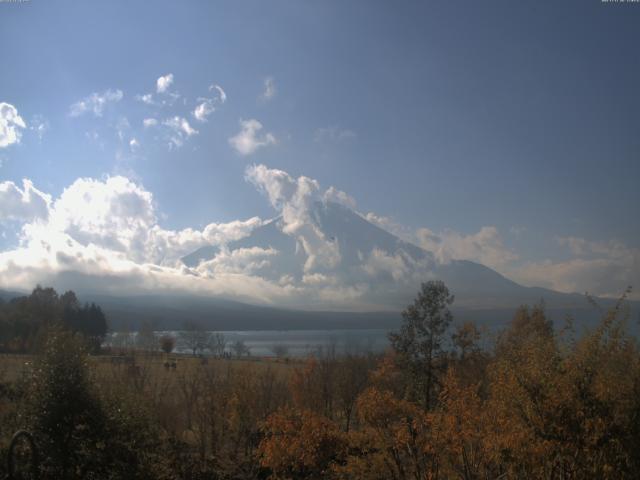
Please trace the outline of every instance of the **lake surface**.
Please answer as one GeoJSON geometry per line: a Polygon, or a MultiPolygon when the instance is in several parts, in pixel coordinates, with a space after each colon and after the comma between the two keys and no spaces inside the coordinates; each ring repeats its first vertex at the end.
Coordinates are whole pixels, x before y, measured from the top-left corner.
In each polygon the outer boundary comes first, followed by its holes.
{"type": "MultiPolygon", "coordinates": [[[[390,345],[387,338],[388,329],[355,329],[353,330],[288,330],[276,331],[272,330],[264,331],[221,331],[227,342],[227,351],[231,351],[229,346],[240,339],[250,350],[251,356],[276,356],[275,349],[286,350],[286,356],[295,357],[303,357],[321,350],[325,351],[333,349],[339,355],[347,353],[359,354],[364,353],[381,353],[390,345]]],[[[159,331],[155,333],[158,337],[162,335],[171,335],[177,339],[175,353],[192,353],[183,342],[179,331],[159,331]]],[[[117,344],[118,333],[113,333],[106,340],[106,344],[117,344]]],[[[131,333],[131,341],[135,342],[136,333],[131,333]]]]}

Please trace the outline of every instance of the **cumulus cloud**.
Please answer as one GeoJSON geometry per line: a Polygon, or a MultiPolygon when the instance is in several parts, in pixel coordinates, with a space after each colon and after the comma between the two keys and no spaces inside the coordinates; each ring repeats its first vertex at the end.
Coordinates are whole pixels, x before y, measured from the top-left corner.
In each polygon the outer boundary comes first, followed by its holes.
{"type": "Polygon", "coordinates": [[[241,155],[250,155],[260,148],[277,143],[276,138],[270,133],[260,134],[260,132],[263,128],[263,125],[257,120],[252,119],[248,120],[241,120],[240,123],[241,129],[239,133],[228,140],[230,145],[241,155]]]}
{"type": "Polygon", "coordinates": [[[158,125],[158,120],[154,118],[145,118],[143,121],[143,126],[146,128],[152,127],[158,125]]]}
{"type": "Polygon", "coordinates": [[[44,220],[48,218],[49,212],[49,206],[51,202],[51,197],[35,188],[30,180],[24,179],[22,189],[13,182],[7,181],[0,183],[0,222],[8,220],[23,221],[27,221],[44,220]]]}
{"type": "Polygon", "coordinates": [[[30,181],[24,180],[22,189],[10,182],[0,183],[0,220],[17,220],[25,222],[22,229],[20,247],[0,254],[0,284],[14,281],[22,275],[36,283],[44,280],[38,276],[56,275],[64,270],[106,277],[124,272],[134,276],[158,272],[175,277],[187,274],[179,259],[198,248],[207,245],[223,245],[247,235],[263,222],[255,217],[248,220],[226,223],[211,223],[201,230],[187,229],[175,231],[162,228],[159,224],[152,194],[139,185],[121,175],[101,180],[81,178],[65,189],[55,201],[35,188],[30,181]]]}
{"type": "Polygon", "coordinates": [[[269,101],[274,98],[277,92],[274,77],[269,76],[264,79],[263,86],[263,91],[260,98],[264,101],[269,101]]]}
{"type": "Polygon", "coordinates": [[[21,138],[21,130],[26,128],[26,124],[14,106],[4,102],[0,102],[0,148],[4,148],[16,143],[19,143],[21,138]]]}
{"type": "Polygon", "coordinates": [[[174,82],[174,77],[172,73],[159,77],[156,82],[156,89],[157,93],[165,93],[174,82]]]}
{"type": "Polygon", "coordinates": [[[86,178],[77,180],[52,202],[50,197],[36,190],[28,180],[22,189],[11,184],[2,184],[0,205],[3,217],[24,220],[19,247],[0,253],[0,288],[31,288],[37,283],[46,283],[62,288],[77,288],[117,293],[175,291],[221,295],[234,298],[268,303],[287,299],[297,287],[274,283],[252,274],[267,265],[279,253],[271,248],[252,248],[229,250],[225,244],[241,239],[263,223],[259,218],[223,223],[212,223],[201,229],[166,230],[159,225],[152,194],[126,177],[117,176],[99,180],[86,178]],[[212,261],[203,263],[196,268],[188,268],[179,261],[181,257],[204,245],[219,245],[221,253],[212,261]]]}
{"type": "Polygon", "coordinates": [[[109,89],[101,93],[93,93],[87,97],[71,105],[70,110],[70,116],[75,117],[91,112],[97,117],[101,117],[106,107],[111,103],[118,103],[124,96],[122,90],[113,90],[109,89]]]}

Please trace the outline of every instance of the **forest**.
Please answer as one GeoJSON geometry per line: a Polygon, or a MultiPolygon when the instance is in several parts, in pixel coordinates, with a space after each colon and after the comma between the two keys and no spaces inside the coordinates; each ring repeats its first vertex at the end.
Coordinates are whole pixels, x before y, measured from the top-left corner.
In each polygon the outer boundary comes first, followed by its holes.
{"type": "Polygon", "coordinates": [[[628,334],[629,313],[625,293],[594,329],[582,331],[577,317],[555,325],[546,316],[543,304],[518,308],[508,326],[491,337],[471,323],[457,324],[449,309],[455,299],[441,281],[424,282],[413,303],[402,312],[402,328],[389,334],[391,348],[384,354],[340,354],[328,347],[306,358],[236,359],[169,354],[159,348],[116,351],[98,347],[106,331],[106,319],[97,305],[81,305],[71,292],[59,296],[51,289],[36,288],[32,295],[1,306],[3,358],[0,370],[0,454],[3,467],[12,433],[23,428],[33,436],[38,459],[35,471],[23,471],[20,478],[83,479],[398,479],[635,479],[640,468],[640,356],[637,339],[628,334]]]}

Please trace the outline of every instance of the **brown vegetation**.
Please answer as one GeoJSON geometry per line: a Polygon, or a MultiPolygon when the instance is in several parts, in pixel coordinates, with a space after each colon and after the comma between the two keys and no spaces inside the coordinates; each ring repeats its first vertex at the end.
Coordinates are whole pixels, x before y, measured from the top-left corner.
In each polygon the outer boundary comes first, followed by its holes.
{"type": "Polygon", "coordinates": [[[605,479],[636,478],[640,467],[640,354],[636,340],[625,333],[624,298],[596,329],[577,338],[569,328],[555,332],[542,307],[518,309],[511,324],[497,338],[490,349],[480,349],[481,333],[471,324],[460,325],[446,333],[448,294],[437,286],[424,294],[438,294],[438,303],[422,297],[404,316],[413,326],[403,329],[385,356],[338,356],[331,349],[302,361],[213,359],[206,363],[197,358],[177,356],[176,368],[164,368],[165,355],[131,352],[127,361],[113,361],[107,356],[86,356],[70,336],[43,361],[25,356],[4,356],[0,392],[0,445],[5,452],[10,434],[18,428],[30,427],[42,449],[67,430],[66,442],[49,455],[49,472],[62,468],[67,478],[80,467],[99,476],[110,470],[111,478],[190,479],[454,479],[605,479]],[[73,371],[74,416],[66,417],[63,373],[73,371]],[[50,392],[56,392],[55,408],[62,419],[56,424],[41,407],[51,401],[50,392]],[[107,467],[87,461],[96,458],[117,467],[107,467]],[[56,461],[69,457],[69,464],[57,465],[56,461]],[[61,422],[68,430],[51,427],[61,422]]]}

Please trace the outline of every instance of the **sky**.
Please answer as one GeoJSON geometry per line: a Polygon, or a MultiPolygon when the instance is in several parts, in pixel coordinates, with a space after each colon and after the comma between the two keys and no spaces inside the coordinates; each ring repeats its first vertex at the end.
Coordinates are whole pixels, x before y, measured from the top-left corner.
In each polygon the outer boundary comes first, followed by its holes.
{"type": "MultiPolygon", "coordinates": [[[[203,244],[226,245],[282,212],[284,202],[271,202],[274,177],[298,196],[310,185],[317,195],[335,197],[378,225],[446,259],[457,258],[478,261],[525,285],[617,296],[630,284],[640,289],[640,221],[638,216],[640,167],[640,4],[635,2],[568,1],[402,2],[364,1],[217,1],[91,2],[32,0],[0,3],[0,240],[0,288],[26,288],[70,269],[98,274],[135,277],[133,285],[176,287],[200,272],[185,271],[178,258],[203,244]]],[[[262,282],[237,266],[217,273],[212,286],[184,287],[218,292],[221,284],[262,282]]],[[[259,300],[274,300],[274,285],[260,285],[259,300]]]]}

